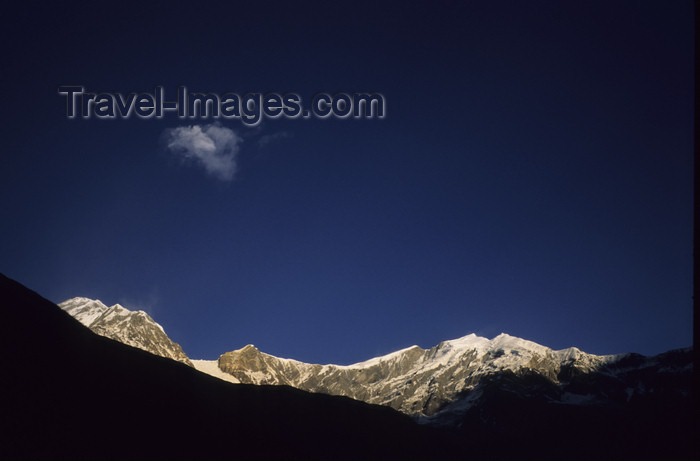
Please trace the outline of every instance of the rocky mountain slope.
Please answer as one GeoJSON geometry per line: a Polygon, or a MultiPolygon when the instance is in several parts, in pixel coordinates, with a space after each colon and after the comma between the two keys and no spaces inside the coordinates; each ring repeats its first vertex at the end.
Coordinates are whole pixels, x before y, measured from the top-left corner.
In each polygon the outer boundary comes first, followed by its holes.
{"type": "Polygon", "coordinates": [[[513,391],[558,403],[573,405],[601,405],[627,401],[654,388],[644,380],[660,372],[668,374],[689,373],[689,351],[686,359],[676,363],[658,357],[650,358],[630,354],[599,356],[585,353],[575,348],[556,351],[533,342],[502,334],[491,340],[471,334],[462,338],[443,342],[427,350],[414,346],[349,366],[309,364],[293,360],[278,358],[261,352],[252,345],[222,355],[217,361],[218,371],[210,363],[205,371],[201,363],[195,366],[203,371],[225,373],[241,383],[277,385],[287,385],[308,391],[347,396],[370,403],[388,406],[426,422],[438,424],[457,424],[462,416],[480,400],[488,388],[510,386],[513,391]],[[646,373],[630,373],[647,369],[646,373]]]}
{"type": "Polygon", "coordinates": [[[172,359],[193,366],[191,362],[180,346],[168,337],[161,326],[157,323],[146,313],[142,311],[131,311],[118,304],[108,307],[100,301],[81,297],[77,297],[65,301],[59,304],[62,309],[96,333],[123,343],[152,353],[159,356],[172,359]]]}

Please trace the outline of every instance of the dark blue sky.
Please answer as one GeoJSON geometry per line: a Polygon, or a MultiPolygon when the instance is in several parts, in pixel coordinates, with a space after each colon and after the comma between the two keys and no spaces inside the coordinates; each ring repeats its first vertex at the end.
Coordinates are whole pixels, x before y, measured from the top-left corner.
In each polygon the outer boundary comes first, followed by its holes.
{"type": "Polygon", "coordinates": [[[575,346],[592,353],[655,352],[691,345],[693,39],[692,2],[483,2],[384,4],[380,2],[285,7],[267,2],[254,9],[246,4],[139,4],[96,12],[94,4],[27,9],[3,18],[3,152],[0,163],[0,270],[55,302],[81,295],[148,311],[192,358],[210,358],[252,342],[267,353],[313,362],[351,363],[414,344],[425,347],[473,332],[490,337],[505,332],[555,348],[575,346]],[[172,95],[179,85],[206,92],[298,92],[306,101],[317,92],[379,91],[387,100],[385,120],[268,120],[255,129],[231,119],[220,123],[241,137],[234,179],[223,182],[196,164],[183,164],[162,143],[166,129],[212,123],[206,119],[67,119],[59,85],[78,84],[94,91],[145,92],[160,84],[172,95]]]}

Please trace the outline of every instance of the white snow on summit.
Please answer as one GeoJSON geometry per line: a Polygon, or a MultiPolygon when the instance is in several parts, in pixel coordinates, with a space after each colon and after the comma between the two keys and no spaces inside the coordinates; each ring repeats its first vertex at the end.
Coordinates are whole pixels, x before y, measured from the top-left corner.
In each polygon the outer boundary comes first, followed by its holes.
{"type": "Polygon", "coordinates": [[[99,317],[105,313],[109,308],[99,300],[92,300],[88,298],[76,297],[58,304],[61,308],[79,321],[84,325],[88,327],[99,317]]]}

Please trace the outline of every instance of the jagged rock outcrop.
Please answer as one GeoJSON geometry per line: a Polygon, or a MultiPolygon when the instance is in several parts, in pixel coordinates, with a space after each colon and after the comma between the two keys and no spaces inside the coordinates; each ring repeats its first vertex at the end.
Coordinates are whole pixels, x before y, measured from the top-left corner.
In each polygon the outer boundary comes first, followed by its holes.
{"type": "Polygon", "coordinates": [[[180,346],[168,337],[161,326],[157,323],[146,313],[142,311],[131,311],[118,304],[108,307],[100,301],[87,298],[77,297],[61,302],[58,306],[96,333],[134,347],[193,366],[193,365],[180,346]]]}

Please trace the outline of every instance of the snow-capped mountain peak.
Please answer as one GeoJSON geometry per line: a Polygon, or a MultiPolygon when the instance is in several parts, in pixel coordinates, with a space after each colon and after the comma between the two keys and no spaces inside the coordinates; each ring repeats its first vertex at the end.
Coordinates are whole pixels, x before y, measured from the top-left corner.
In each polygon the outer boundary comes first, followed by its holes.
{"type": "Polygon", "coordinates": [[[131,346],[139,348],[160,356],[173,359],[192,366],[192,364],[178,344],[174,342],[166,335],[162,326],[157,323],[144,311],[132,311],[119,304],[115,304],[109,307],[100,301],[82,297],[77,297],[65,301],[59,304],[62,309],[96,333],[121,342],[131,346]]]}

